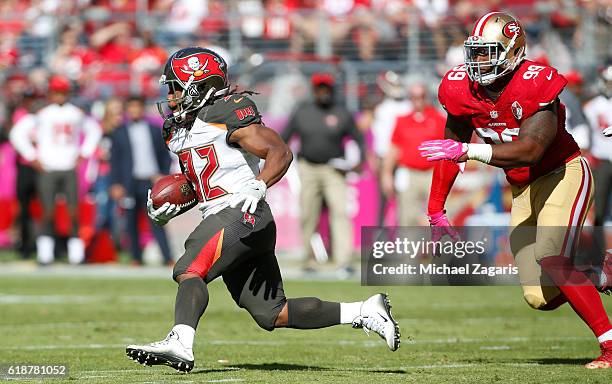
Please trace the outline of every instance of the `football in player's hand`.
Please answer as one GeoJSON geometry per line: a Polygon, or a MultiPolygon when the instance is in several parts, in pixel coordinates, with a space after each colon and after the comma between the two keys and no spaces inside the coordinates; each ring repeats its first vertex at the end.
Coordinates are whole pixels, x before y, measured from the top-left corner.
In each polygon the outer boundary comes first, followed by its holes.
{"type": "Polygon", "coordinates": [[[171,175],[163,176],[155,183],[151,191],[151,199],[155,210],[167,202],[178,205],[181,209],[181,211],[185,211],[197,204],[198,199],[194,190],[191,184],[183,174],[173,174],[171,175]]]}

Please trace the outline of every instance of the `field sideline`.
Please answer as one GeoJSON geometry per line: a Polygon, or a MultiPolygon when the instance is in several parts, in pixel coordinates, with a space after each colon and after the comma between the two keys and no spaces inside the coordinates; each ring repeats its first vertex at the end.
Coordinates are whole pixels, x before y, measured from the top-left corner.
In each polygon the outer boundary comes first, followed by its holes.
{"type": "MultiPolygon", "coordinates": [[[[246,312],[236,307],[219,280],[210,286],[210,303],[196,338],[196,366],[191,374],[181,375],[166,367],[147,368],[136,364],[124,356],[124,345],[134,342],[154,341],[163,337],[172,323],[175,286],[169,279],[149,278],[4,276],[0,276],[0,323],[0,363],[68,363],[70,371],[70,380],[51,380],[52,383],[72,382],[103,383],[196,383],[233,382],[256,383],[363,383],[367,381],[379,383],[610,383],[612,371],[587,371],[580,366],[597,355],[598,348],[590,332],[566,305],[560,311],[540,313],[527,308],[517,287],[395,287],[382,289],[390,293],[395,316],[399,319],[403,337],[402,347],[392,354],[377,335],[366,336],[362,331],[343,326],[317,331],[277,330],[271,333],[259,329],[246,312]]],[[[356,300],[381,290],[374,287],[361,287],[355,282],[288,281],[285,290],[291,296],[319,296],[324,299],[356,300]]],[[[612,298],[603,296],[607,309],[612,313],[612,298]]]]}

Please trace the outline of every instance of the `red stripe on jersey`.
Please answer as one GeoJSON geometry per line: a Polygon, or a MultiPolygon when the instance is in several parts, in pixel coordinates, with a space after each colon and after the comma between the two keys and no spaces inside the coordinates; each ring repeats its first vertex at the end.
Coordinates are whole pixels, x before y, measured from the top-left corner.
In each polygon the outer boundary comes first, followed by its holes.
{"type": "Polygon", "coordinates": [[[202,248],[195,259],[192,262],[187,269],[186,273],[193,273],[198,275],[203,278],[204,278],[216,260],[220,257],[222,248],[224,229],[224,227],[212,237],[202,248]]]}
{"type": "Polygon", "coordinates": [[[484,26],[486,23],[491,17],[500,12],[490,12],[481,17],[475,25],[473,30],[472,33],[473,36],[482,36],[482,31],[483,33],[484,26]]]}

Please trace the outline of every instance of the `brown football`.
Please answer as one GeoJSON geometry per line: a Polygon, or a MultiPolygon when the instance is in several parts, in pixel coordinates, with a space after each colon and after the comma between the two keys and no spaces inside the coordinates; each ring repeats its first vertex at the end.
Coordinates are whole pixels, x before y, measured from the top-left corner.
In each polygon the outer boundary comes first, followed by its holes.
{"type": "Polygon", "coordinates": [[[168,202],[178,205],[181,209],[181,213],[197,204],[198,200],[195,192],[189,180],[182,174],[172,174],[160,178],[154,185],[151,192],[151,198],[153,202],[153,207],[157,209],[165,203],[168,202]]]}

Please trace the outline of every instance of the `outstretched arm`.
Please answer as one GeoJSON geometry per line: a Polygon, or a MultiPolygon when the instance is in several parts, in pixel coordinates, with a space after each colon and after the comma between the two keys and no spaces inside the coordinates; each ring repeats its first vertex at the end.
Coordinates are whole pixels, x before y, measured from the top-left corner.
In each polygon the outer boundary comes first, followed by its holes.
{"type": "Polygon", "coordinates": [[[293,159],[293,154],[288,146],[275,131],[260,124],[251,124],[232,133],[228,140],[231,143],[237,144],[247,151],[262,159],[266,160],[262,170],[256,179],[261,180],[269,187],[279,181],[286,172],[293,159]]]}
{"type": "Polygon", "coordinates": [[[459,164],[469,159],[476,160],[502,168],[512,168],[535,165],[541,160],[544,154],[556,137],[559,102],[555,100],[554,102],[543,108],[527,119],[521,124],[518,139],[513,141],[494,145],[488,144],[468,144],[455,139],[445,140],[433,140],[422,143],[419,148],[422,156],[427,157],[428,161],[449,160],[459,164]]]}

